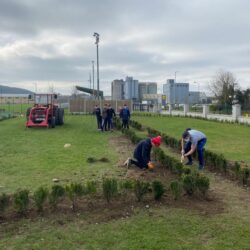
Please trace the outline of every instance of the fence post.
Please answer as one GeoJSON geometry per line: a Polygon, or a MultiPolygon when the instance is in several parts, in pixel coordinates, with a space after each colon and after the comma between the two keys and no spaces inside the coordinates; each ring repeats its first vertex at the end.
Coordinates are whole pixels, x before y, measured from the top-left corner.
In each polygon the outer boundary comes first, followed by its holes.
{"type": "Polygon", "coordinates": [[[173,105],[169,104],[169,115],[173,114],[172,113],[172,106],[173,105]]]}
{"type": "Polygon", "coordinates": [[[184,104],[184,116],[186,116],[189,111],[189,104],[184,104]]]}
{"type": "Polygon", "coordinates": [[[241,115],[241,105],[237,104],[236,104],[232,106],[232,117],[235,122],[241,115]]]}
{"type": "Polygon", "coordinates": [[[209,106],[205,104],[203,106],[203,113],[202,117],[205,118],[207,118],[207,116],[209,112],[209,106]]]}

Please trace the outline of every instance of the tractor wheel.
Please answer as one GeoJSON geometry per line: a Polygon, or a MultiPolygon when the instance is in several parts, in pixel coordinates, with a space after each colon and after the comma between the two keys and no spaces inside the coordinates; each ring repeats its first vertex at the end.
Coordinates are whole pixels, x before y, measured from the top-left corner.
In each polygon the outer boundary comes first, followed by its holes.
{"type": "Polygon", "coordinates": [[[49,128],[55,128],[56,124],[56,120],[54,116],[50,118],[48,122],[49,124],[49,128]]]}
{"type": "Polygon", "coordinates": [[[29,120],[29,116],[30,114],[31,108],[29,107],[26,112],[26,120],[28,121],[29,120]]]}
{"type": "Polygon", "coordinates": [[[54,116],[51,118],[51,127],[54,128],[55,128],[56,124],[56,120],[54,116]]]}
{"type": "Polygon", "coordinates": [[[63,125],[64,123],[64,109],[60,108],[59,111],[59,125],[63,125]]]}

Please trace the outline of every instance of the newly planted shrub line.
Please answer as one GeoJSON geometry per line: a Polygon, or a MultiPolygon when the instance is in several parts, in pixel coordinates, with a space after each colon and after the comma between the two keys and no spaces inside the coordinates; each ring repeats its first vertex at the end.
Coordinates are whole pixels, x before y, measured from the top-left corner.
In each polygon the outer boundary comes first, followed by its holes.
{"type": "MultiPolygon", "coordinates": [[[[233,175],[242,181],[243,185],[249,185],[250,174],[250,169],[245,167],[241,167],[239,163],[237,162],[236,162],[232,165],[222,154],[218,154],[210,151],[209,150],[205,150],[204,154],[204,158],[207,166],[208,166],[213,169],[221,171],[225,173],[229,173],[233,175]]],[[[162,139],[165,143],[167,145],[172,148],[179,150],[180,150],[181,146],[181,141],[176,139],[176,138],[169,136],[154,129],[149,127],[147,127],[148,134],[152,137],[157,135],[161,135],[162,139]]],[[[163,156],[163,153],[159,154],[158,152],[159,161],[163,163],[164,162],[170,169],[180,173],[183,171],[182,166],[177,164],[178,160],[173,166],[173,161],[170,160],[163,156]]],[[[138,125],[134,126],[142,128],[142,125],[140,126],[137,124],[141,124],[137,122],[135,123],[138,125]]],[[[134,121],[131,121],[131,124],[134,124],[134,121]]]]}

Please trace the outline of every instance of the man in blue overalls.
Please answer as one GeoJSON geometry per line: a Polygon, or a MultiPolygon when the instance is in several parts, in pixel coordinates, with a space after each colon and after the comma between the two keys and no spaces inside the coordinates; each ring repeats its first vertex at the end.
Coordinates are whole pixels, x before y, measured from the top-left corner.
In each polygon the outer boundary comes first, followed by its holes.
{"type": "Polygon", "coordinates": [[[192,156],[191,156],[195,151],[197,149],[199,164],[199,170],[202,170],[204,167],[204,147],[206,143],[207,139],[205,134],[197,130],[195,130],[188,128],[190,129],[186,129],[182,136],[182,151],[181,151],[183,159],[185,157],[189,158],[188,159],[188,162],[184,165],[192,165],[192,156]]]}

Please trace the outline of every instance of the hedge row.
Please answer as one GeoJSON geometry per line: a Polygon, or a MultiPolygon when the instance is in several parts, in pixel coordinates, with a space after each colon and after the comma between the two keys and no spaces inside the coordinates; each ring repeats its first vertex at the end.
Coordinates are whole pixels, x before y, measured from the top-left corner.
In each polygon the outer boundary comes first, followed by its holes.
{"type": "MultiPolygon", "coordinates": [[[[233,164],[228,161],[222,154],[218,154],[213,152],[209,150],[205,150],[204,154],[204,158],[206,163],[210,168],[211,169],[217,170],[221,172],[228,173],[238,179],[242,181],[243,185],[249,185],[248,183],[250,179],[250,169],[247,167],[240,166],[240,165],[237,161],[233,164]]],[[[181,141],[173,137],[167,135],[149,127],[147,127],[148,134],[152,137],[157,135],[161,135],[162,136],[162,140],[170,147],[179,150],[181,149],[181,141]]]]}
{"type": "MultiPolygon", "coordinates": [[[[184,167],[182,163],[174,158],[164,153],[164,151],[159,147],[152,149],[156,160],[160,162],[162,166],[168,169],[173,173],[181,176],[181,181],[176,180],[171,183],[170,188],[175,198],[177,199],[183,188],[188,195],[192,195],[197,189],[201,192],[203,196],[205,196],[210,184],[209,178],[205,176],[194,170],[192,172],[190,167],[184,167]]],[[[123,133],[130,138],[133,143],[137,143],[144,138],[138,137],[135,132],[128,129],[122,129],[123,133]]],[[[136,128],[142,129],[142,125],[137,122],[130,121],[130,125],[136,128]]],[[[154,136],[161,134],[155,130],[150,130],[152,136],[154,136]]],[[[119,119],[116,119],[116,124],[120,123],[119,119]]],[[[169,138],[164,138],[167,139],[169,138]]]]}
{"type": "Polygon", "coordinates": [[[179,115],[164,114],[148,112],[133,112],[133,115],[139,116],[156,117],[173,117],[186,118],[190,118],[195,119],[208,121],[215,122],[231,124],[237,124],[249,127],[250,125],[249,123],[245,122],[240,122],[237,120],[233,121],[227,120],[222,120],[215,118],[211,118],[209,119],[204,117],[196,116],[186,115],[186,116],[178,114],[179,115]]]}

